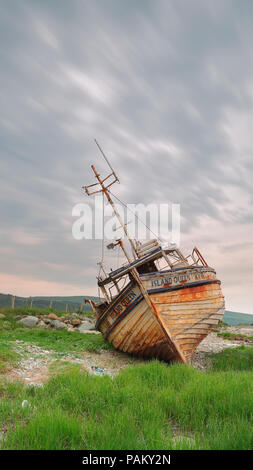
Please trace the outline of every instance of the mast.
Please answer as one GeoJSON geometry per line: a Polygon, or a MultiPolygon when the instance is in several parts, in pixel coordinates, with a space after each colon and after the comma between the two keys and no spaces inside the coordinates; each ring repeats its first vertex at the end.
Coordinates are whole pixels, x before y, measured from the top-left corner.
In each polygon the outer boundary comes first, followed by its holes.
{"type": "Polygon", "coordinates": [[[119,180],[114,171],[109,161],[104,153],[102,149],[98,143],[96,139],[94,139],[95,142],[104,158],[111,170],[113,175],[114,175],[116,181],[119,183],[119,180]]]}
{"type": "MultiPolygon", "coordinates": [[[[133,241],[130,237],[127,230],[126,225],[122,220],[121,216],[120,215],[117,210],[115,205],[111,198],[109,193],[107,189],[109,187],[105,187],[102,180],[101,180],[100,176],[97,172],[93,164],[91,167],[94,173],[102,188],[102,190],[106,196],[108,201],[112,207],[116,216],[118,219],[120,224],[123,229],[125,234],[129,241],[133,251],[136,255],[136,249],[135,245],[133,241]]],[[[114,173],[113,171],[113,175],[115,175],[114,173]]]]}
{"type": "MultiPolygon", "coordinates": [[[[88,196],[97,193],[103,192],[106,196],[108,201],[112,207],[117,218],[124,231],[124,232],[128,239],[132,248],[133,252],[138,259],[138,253],[137,253],[135,245],[129,235],[125,225],[122,220],[110,196],[108,189],[112,184],[119,181],[113,169],[109,163],[103,152],[99,146],[96,140],[95,141],[102,154],[109,166],[112,172],[106,177],[102,180],[99,173],[95,169],[94,165],[90,165],[93,171],[98,182],[98,183],[83,187],[88,196]],[[90,192],[89,189],[91,187],[95,187],[99,184],[101,189],[90,192]],[[104,182],[113,176],[114,179],[106,185],[104,182]]],[[[165,334],[169,337],[173,346],[176,355],[181,362],[186,362],[183,354],[179,347],[175,345],[171,338],[169,334],[166,330],[160,317],[160,315],[153,301],[149,296],[147,291],[144,285],[136,268],[133,266],[131,269],[131,273],[139,287],[145,301],[148,306],[160,325],[165,334]]],[[[119,243],[125,255],[130,263],[131,263],[130,257],[127,253],[123,244],[122,239],[117,243],[119,243]]]]}
{"type": "MultiPolygon", "coordinates": [[[[103,179],[101,179],[100,175],[97,171],[94,165],[90,165],[98,181],[99,182],[88,186],[83,186],[83,188],[87,194],[89,196],[96,193],[102,192],[105,194],[108,201],[112,207],[115,214],[119,221],[120,225],[123,229],[126,236],[131,246],[134,255],[136,259],[138,256],[135,245],[133,241],[130,237],[125,224],[124,223],[110,195],[108,188],[116,182],[120,182],[116,174],[98,143],[95,138],[95,142],[111,170],[111,172],[108,176],[103,179]],[[91,192],[90,193],[89,188],[93,187],[99,185],[100,185],[101,189],[91,192]],[[110,176],[114,178],[113,181],[109,181],[110,176]],[[108,180],[109,184],[104,183],[108,180]]],[[[130,258],[126,254],[126,250],[122,248],[122,243],[121,247],[129,262],[131,262],[130,258]]]]}

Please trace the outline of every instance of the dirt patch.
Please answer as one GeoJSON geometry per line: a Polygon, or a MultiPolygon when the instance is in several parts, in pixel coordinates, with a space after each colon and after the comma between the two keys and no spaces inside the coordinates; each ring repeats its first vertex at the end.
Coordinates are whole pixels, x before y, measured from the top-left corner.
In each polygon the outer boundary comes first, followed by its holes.
{"type": "Polygon", "coordinates": [[[85,352],[77,357],[70,354],[59,355],[53,351],[46,350],[38,346],[21,341],[14,341],[12,344],[13,350],[19,354],[21,358],[18,367],[14,368],[4,376],[11,380],[19,380],[27,384],[32,385],[40,386],[49,379],[50,375],[49,366],[57,360],[78,364],[90,373],[96,375],[106,375],[114,376],[122,369],[132,364],[144,362],[140,359],[137,359],[123,353],[116,351],[102,351],[101,353],[93,352],[85,352]]]}
{"type": "Polygon", "coordinates": [[[18,367],[12,369],[6,376],[11,380],[21,380],[27,384],[34,385],[40,385],[44,383],[49,378],[48,367],[50,363],[54,360],[50,351],[44,350],[40,347],[29,344],[22,341],[16,341],[12,342],[13,350],[19,354],[21,358],[18,367]]]}
{"type": "Polygon", "coordinates": [[[64,360],[72,362],[81,364],[86,370],[93,374],[100,375],[107,374],[111,376],[115,376],[119,371],[132,364],[141,363],[145,360],[135,358],[128,355],[119,351],[114,351],[104,351],[100,353],[92,352],[85,352],[83,357],[78,358],[74,358],[70,355],[66,355],[64,360]],[[97,374],[97,369],[101,369],[104,371],[100,374],[97,374]]]}

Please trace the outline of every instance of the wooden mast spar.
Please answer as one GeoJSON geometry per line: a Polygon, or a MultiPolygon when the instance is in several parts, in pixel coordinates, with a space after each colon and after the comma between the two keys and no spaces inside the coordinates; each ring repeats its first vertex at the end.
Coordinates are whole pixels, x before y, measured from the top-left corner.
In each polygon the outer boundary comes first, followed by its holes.
{"type": "MultiPolygon", "coordinates": [[[[127,230],[126,226],[123,222],[121,217],[116,208],[114,203],[111,198],[108,189],[111,186],[116,182],[120,182],[114,171],[107,158],[98,143],[95,138],[95,142],[112,172],[107,176],[103,179],[101,179],[100,175],[95,168],[94,165],[90,165],[93,171],[98,182],[94,184],[86,186],[82,186],[88,196],[90,196],[96,193],[104,193],[108,201],[112,207],[115,214],[118,219],[120,224],[123,229],[125,234],[128,239],[132,249],[133,253],[138,257],[135,245],[133,241],[130,237],[127,230]],[[101,189],[94,191],[90,192],[89,188],[97,186],[99,183],[101,189]],[[106,185],[105,183],[112,175],[114,179],[106,185]]],[[[136,268],[132,266],[131,273],[139,287],[145,301],[159,323],[165,334],[170,340],[170,342],[179,361],[186,363],[185,358],[180,349],[173,341],[165,327],[158,312],[156,307],[153,302],[150,298],[136,268]]],[[[122,240],[117,241],[120,245],[129,263],[132,262],[125,248],[122,240]]],[[[108,297],[106,292],[106,298],[108,297]]]]}

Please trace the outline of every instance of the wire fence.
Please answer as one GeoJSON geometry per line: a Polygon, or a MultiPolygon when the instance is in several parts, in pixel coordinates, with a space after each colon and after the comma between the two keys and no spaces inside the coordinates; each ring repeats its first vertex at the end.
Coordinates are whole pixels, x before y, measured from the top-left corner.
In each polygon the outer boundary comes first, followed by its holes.
{"type": "Polygon", "coordinates": [[[0,307],[9,307],[13,309],[20,307],[28,308],[49,309],[60,311],[65,311],[66,313],[75,312],[81,312],[85,310],[89,311],[91,310],[90,306],[83,303],[73,302],[67,302],[56,300],[51,299],[47,300],[30,297],[28,298],[20,298],[13,295],[6,295],[2,301],[0,300],[0,307]]]}

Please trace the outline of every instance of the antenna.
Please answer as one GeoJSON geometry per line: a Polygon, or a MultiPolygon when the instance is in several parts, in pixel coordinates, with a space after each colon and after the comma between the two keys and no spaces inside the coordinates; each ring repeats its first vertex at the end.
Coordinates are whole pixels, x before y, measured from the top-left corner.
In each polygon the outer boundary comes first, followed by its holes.
{"type": "Polygon", "coordinates": [[[118,183],[120,182],[117,176],[110,163],[108,159],[104,153],[102,149],[98,143],[96,139],[94,139],[95,142],[100,151],[104,158],[111,170],[115,178],[118,183]]]}

